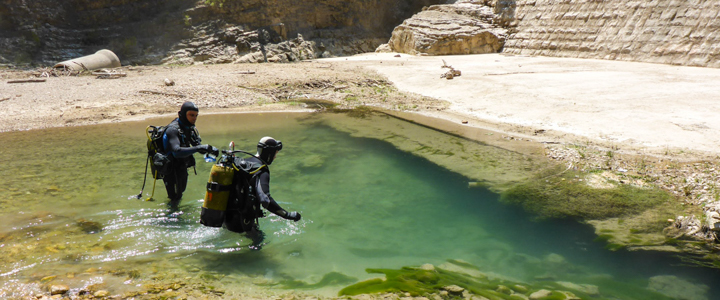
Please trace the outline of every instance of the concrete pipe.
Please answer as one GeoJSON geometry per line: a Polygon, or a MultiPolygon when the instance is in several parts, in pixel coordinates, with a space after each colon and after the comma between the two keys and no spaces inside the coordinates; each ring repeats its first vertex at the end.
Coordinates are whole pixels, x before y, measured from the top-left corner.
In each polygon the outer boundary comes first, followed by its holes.
{"type": "Polygon", "coordinates": [[[54,68],[62,68],[75,71],[92,70],[107,68],[115,68],[121,66],[119,59],[112,51],[105,49],[98,51],[94,54],[73,59],[61,62],[54,65],[54,68]]]}

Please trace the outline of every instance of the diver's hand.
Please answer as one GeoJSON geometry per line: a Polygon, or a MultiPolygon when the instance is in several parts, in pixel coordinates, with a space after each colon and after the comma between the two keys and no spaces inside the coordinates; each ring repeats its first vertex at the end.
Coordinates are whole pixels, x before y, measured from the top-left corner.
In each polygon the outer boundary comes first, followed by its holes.
{"type": "Polygon", "coordinates": [[[211,155],[218,156],[219,154],[219,149],[213,146],[209,145],[207,146],[209,146],[208,153],[213,154],[211,155]]]}
{"type": "Polygon", "coordinates": [[[289,220],[292,220],[296,222],[300,220],[301,218],[301,217],[300,213],[294,211],[292,212],[288,212],[285,218],[289,220]]]}
{"type": "Polygon", "coordinates": [[[208,144],[198,145],[198,151],[200,154],[215,153],[218,151],[217,148],[214,147],[208,144]]]}

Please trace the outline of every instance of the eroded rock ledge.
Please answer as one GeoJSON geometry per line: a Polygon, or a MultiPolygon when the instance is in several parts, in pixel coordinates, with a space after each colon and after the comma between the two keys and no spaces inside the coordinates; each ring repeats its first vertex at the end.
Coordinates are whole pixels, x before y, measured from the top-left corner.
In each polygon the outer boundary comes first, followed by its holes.
{"type": "Polygon", "coordinates": [[[383,52],[399,52],[412,54],[431,55],[473,54],[496,53],[501,51],[509,31],[499,25],[499,16],[495,14],[494,9],[482,1],[471,1],[467,0],[448,5],[434,5],[426,8],[421,12],[406,20],[394,29],[390,40],[387,45],[381,45],[376,51],[383,52]]]}

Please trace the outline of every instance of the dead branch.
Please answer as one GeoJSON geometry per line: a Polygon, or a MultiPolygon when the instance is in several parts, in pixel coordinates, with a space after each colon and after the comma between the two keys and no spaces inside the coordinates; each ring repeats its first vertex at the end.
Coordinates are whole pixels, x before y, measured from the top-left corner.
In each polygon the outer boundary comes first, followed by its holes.
{"type": "Polygon", "coordinates": [[[267,90],[258,88],[243,86],[238,86],[238,87],[250,90],[257,91],[262,93],[266,93],[269,91],[267,90]]]}
{"type": "Polygon", "coordinates": [[[139,93],[150,94],[154,94],[168,96],[172,96],[176,97],[185,98],[186,96],[182,94],[172,93],[161,92],[157,91],[147,90],[140,90],[139,93]]]}
{"type": "Polygon", "coordinates": [[[483,75],[486,76],[494,76],[507,75],[524,74],[533,74],[538,72],[534,72],[530,71],[531,72],[516,72],[498,73],[487,73],[483,75]]]}
{"type": "Polygon", "coordinates": [[[94,71],[93,75],[97,75],[96,79],[115,79],[128,76],[124,73],[95,73],[94,71]]]}
{"type": "Polygon", "coordinates": [[[11,97],[5,97],[7,98],[0,99],[0,103],[1,102],[11,99],[11,97]]]}
{"type": "Polygon", "coordinates": [[[6,82],[9,83],[29,83],[42,82],[46,82],[46,79],[28,79],[24,80],[13,80],[6,82]]]}
{"type": "Polygon", "coordinates": [[[237,72],[232,73],[234,74],[254,74],[257,72],[253,71],[241,71],[237,72]]]}
{"type": "Polygon", "coordinates": [[[456,69],[449,65],[443,60],[443,66],[440,67],[442,68],[446,68],[451,69],[446,72],[442,74],[441,74],[440,78],[452,79],[455,77],[461,76],[461,71],[456,69]]]}

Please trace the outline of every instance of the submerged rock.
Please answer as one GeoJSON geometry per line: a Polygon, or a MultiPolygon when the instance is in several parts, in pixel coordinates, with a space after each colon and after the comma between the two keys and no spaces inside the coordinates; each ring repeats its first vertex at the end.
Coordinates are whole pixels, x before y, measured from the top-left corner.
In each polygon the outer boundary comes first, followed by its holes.
{"type": "Polygon", "coordinates": [[[99,223],[94,221],[90,221],[83,219],[79,219],[76,224],[80,227],[83,232],[89,234],[93,234],[102,231],[103,226],[99,223]]]}
{"type": "Polygon", "coordinates": [[[587,284],[578,284],[570,282],[559,281],[558,284],[569,289],[580,291],[587,294],[595,296],[600,294],[598,286],[587,284]]]}
{"type": "Polygon", "coordinates": [[[531,294],[529,297],[530,300],[534,300],[543,299],[549,297],[552,293],[552,291],[544,289],[542,289],[531,294]]]}
{"type": "Polygon", "coordinates": [[[94,297],[99,298],[107,297],[109,294],[110,293],[106,290],[100,290],[93,293],[93,295],[94,297]]]}
{"type": "Polygon", "coordinates": [[[50,287],[50,291],[51,295],[61,295],[66,293],[69,291],[69,287],[66,285],[56,284],[58,285],[53,285],[50,287]]]}
{"type": "Polygon", "coordinates": [[[451,286],[447,286],[443,287],[443,290],[445,290],[454,295],[458,295],[462,294],[465,289],[459,286],[455,285],[449,285],[451,286]]]}
{"type": "Polygon", "coordinates": [[[665,275],[655,276],[650,278],[648,289],[664,294],[675,299],[688,300],[707,300],[708,298],[707,294],[709,287],[703,284],[695,284],[675,276],[665,275]]]}

